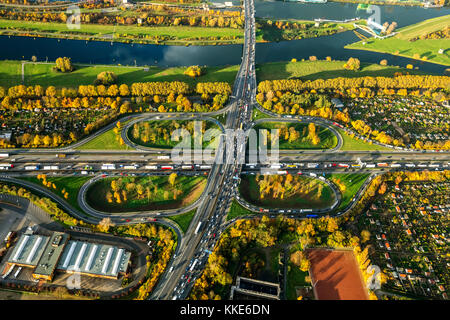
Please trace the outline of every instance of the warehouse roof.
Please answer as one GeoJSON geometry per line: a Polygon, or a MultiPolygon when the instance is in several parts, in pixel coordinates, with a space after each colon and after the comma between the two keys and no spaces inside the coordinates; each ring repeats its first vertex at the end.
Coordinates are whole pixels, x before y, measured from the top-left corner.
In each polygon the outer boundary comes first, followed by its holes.
{"type": "Polygon", "coordinates": [[[112,246],[95,243],[91,243],[80,241],[70,241],[64,251],[57,267],[58,270],[73,271],[78,271],[83,274],[112,277],[117,277],[120,272],[126,272],[127,266],[130,259],[131,253],[120,248],[112,246]]]}
{"type": "Polygon", "coordinates": [[[34,269],[34,274],[43,275],[52,275],[54,271],[67,242],[69,235],[65,233],[59,232],[54,232],[50,238],[50,240],[45,248],[35,270],[34,269]]]}
{"type": "Polygon", "coordinates": [[[8,260],[9,263],[23,265],[33,267],[37,265],[40,258],[46,246],[49,239],[48,236],[24,234],[20,237],[11,254],[8,260]]]}

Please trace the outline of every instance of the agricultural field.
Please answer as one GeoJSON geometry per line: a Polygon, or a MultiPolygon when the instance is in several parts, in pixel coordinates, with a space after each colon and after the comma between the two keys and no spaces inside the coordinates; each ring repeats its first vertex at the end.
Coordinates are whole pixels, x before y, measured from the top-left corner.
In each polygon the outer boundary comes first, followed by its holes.
{"type": "Polygon", "coordinates": [[[87,203],[95,209],[102,211],[113,212],[147,211],[150,210],[166,210],[184,207],[196,201],[201,195],[206,185],[206,181],[205,177],[178,176],[174,173],[169,176],[146,176],[134,177],[106,178],[98,181],[92,184],[87,193],[86,198],[87,203]]]}
{"type": "Polygon", "coordinates": [[[288,208],[292,209],[313,208],[326,208],[332,205],[335,200],[335,196],[332,189],[320,180],[301,176],[293,176],[289,175],[283,176],[268,175],[262,176],[252,176],[242,175],[239,189],[240,193],[245,200],[254,205],[269,208],[288,208]]]}
{"type": "MultiPolygon", "coordinates": [[[[270,130],[275,129],[279,129],[279,148],[286,150],[311,149],[333,149],[337,144],[337,137],[328,129],[314,124],[298,123],[274,122],[266,122],[258,124],[254,128],[255,130],[264,129],[268,129],[268,135],[270,134],[270,130]]],[[[270,148],[270,143],[268,143],[268,148],[270,148]]]]}
{"type": "MultiPolygon", "coordinates": [[[[186,120],[161,120],[157,121],[151,121],[139,122],[130,127],[128,133],[127,133],[130,140],[135,143],[142,146],[154,148],[172,148],[185,140],[181,135],[175,133],[179,130],[186,130],[190,136],[185,138],[189,140],[190,148],[194,148],[195,144],[195,138],[194,134],[197,130],[195,125],[196,121],[186,120]],[[172,134],[176,134],[177,140],[172,140],[172,134]]],[[[203,134],[210,129],[212,136],[217,136],[221,132],[218,126],[214,123],[210,121],[198,121],[198,129],[203,134]]],[[[203,148],[216,148],[218,142],[215,138],[211,141],[207,141],[204,138],[201,142],[203,148]]]]}
{"type": "Polygon", "coordinates": [[[397,35],[386,39],[371,39],[364,42],[357,42],[346,46],[345,48],[366,50],[394,54],[441,64],[450,65],[449,42],[449,38],[435,39],[422,39],[421,37],[448,27],[449,15],[426,20],[416,24],[399,29],[397,35]],[[439,53],[442,48],[443,52],[439,53]]]}
{"type": "Polygon", "coordinates": [[[400,144],[421,148],[436,143],[447,144],[450,138],[450,114],[448,108],[438,102],[428,99],[409,96],[395,96],[391,97],[387,96],[378,96],[371,98],[357,98],[345,101],[345,104],[348,108],[350,117],[355,120],[361,120],[371,128],[367,133],[368,136],[372,130],[383,131],[394,139],[398,140],[400,144]]]}
{"type": "Polygon", "coordinates": [[[450,204],[448,200],[448,194],[450,186],[449,180],[442,182],[425,181],[405,182],[399,181],[388,183],[384,193],[378,195],[364,214],[359,217],[356,224],[361,235],[365,234],[367,243],[371,246],[370,257],[374,264],[378,265],[387,277],[387,282],[381,287],[384,291],[416,299],[447,299],[450,291],[450,275],[448,266],[449,216],[450,204]]]}

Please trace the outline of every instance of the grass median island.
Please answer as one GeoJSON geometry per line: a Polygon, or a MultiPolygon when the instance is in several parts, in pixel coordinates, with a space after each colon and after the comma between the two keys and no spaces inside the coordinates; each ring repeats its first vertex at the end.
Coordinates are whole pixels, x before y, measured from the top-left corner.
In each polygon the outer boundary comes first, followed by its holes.
{"type": "Polygon", "coordinates": [[[259,176],[245,175],[241,176],[241,182],[239,188],[240,193],[245,200],[254,205],[269,208],[276,208],[299,209],[309,208],[318,209],[326,208],[332,205],[335,200],[335,196],[332,189],[326,184],[318,179],[302,176],[293,176],[289,174],[287,175],[269,175],[259,176]]]}
{"type": "Polygon", "coordinates": [[[61,197],[65,199],[70,205],[78,210],[78,211],[83,212],[83,211],[79,206],[77,201],[79,190],[88,180],[92,178],[87,176],[72,176],[50,177],[44,175],[40,175],[35,177],[21,177],[20,179],[31,182],[44,187],[61,197]],[[46,182],[48,184],[43,184],[46,182]],[[45,179],[42,178],[45,176],[45,179]],[[55,187],[54,189],[53,184],[55,187]]]}
{"type": "Polygon", "coordinates": [[[382,146],[375,144],[371,144],[370,142],[366,142],[360,139],[355,136],[353,137],[348,134],[344,130],[340,129],[336,129],[341,135],[343,142],[342,147],[338,150],[345,151],[372,151],[370,150],[377,151],[393,151],[391,150],[393,149],[382,146]]]}
{"type": "Polygon", "coordinates": [[[231,206],[226,219],[227,221],[244,216],[253,215],[256,213],[243,207],[234,199],[233,200],[231,206]]]}
{"type": "Polygon", "coordinates": [[[122,177],[120,178],[115,177],[102,179],[94,183],[89,189],[86,194],[86,200],[89,205],[97,210],[109,212],[125,212],[175,209],[184,207],[196,201],[202,193],[206,185],[206,177],[178,176],[174,173],[169,176],[122,177]]]}
{"type": "Polygon", "coordinates": [[[337,137],[328,129],[324,127],[314,125],[315,134],[318,138],[318,141],[315,145],[309,135],[309,126],[307,123],[271,122],[265,122],[254,126],[255,130],[263,129],[267,129],[269,134],[271,129],[279,129],[279,148],[285,150],[314,149],[333,149],[337,144],[337,137]]]}
{"type": "Polygon", "coordinates": [[[411,74],[424,74],[424,72],[419,70],[410,70],[394,66],[382,66],[378,64],[374,64],[361,62],[359,71],[346,70],[342,66],[347,62],[343,61],[334,61],[319,60],[315,61],[280,62],[260,64],[256,65],[256,75],[259,82],[266,80],[274,80],[295,78],[299,78],[302,80],[312,80],[333,78],[344,77],[349,78],[369,76],[375,77],[378,76],[393,77],[396,72],[404,72],[408,71],[411,74]]]}
{"type": "Polygon", "coordinates": [[[198,209],[194,209],[186,213],[174,216],[166,217],[169,219],[175,222],[180,226],[181,230],[185,233],[189,227],[193,218],[194,217],[197,210],[198,209]]]}
{"type": "MultiPolygon", "coordinates": [[[[176,132],[176,130],[185,130],[190,134],[191,148],[195,147],[194,146],[195,121],[191,120],[157,120],[153,121],[144,121],[136,123],[130,127],[127,133],[129,139],[134,143],[145,147],[170,149],[185,141],[180,136],[178,141],[172,140],[172,134],[176,132]]],[[[200,121],[201,128],[202,133],[204,133],[208,130],[214,131],[215,129],[220,135],[220,130],[218,126],[211,121],[200,121]]],[[[202,140],[202,144],[203,148],[208,147],[217,147],[218,140],[214,139],[211,141],[202,140]]]]}
{"type": "Polygon", "coordinates": [[[392,37],[385,39],[368,39],[364,45],[361,41],[345,46],[349,49],[359,49],[394,54],[411,58],[419,58],[427,61],[446,65],[450,65],[449,39],[420,39],[420,37],[436,31],[442,30],[449,25],[450,15],[443,16],[423,21],[419,23],[402,28],[398,30],[398,34],[392,37]],[[443,54],[438,53],[439,49],[445,50],[443,54]],[[418,36],[419,40],[410,41],[418,36]]]}
{"type": "Polygon", "coordinates": [[[342,196],[340,205],[334,210],[338,211],[343,209],[350,203],[352,199],[357,193],[361,188],[364,183],[370,174],[366,173],[362,174],[363,173],[337,173],[333,174],[327,174],[325,177],[337,185],[340,191],[342,196]]]}
{"type": "MultiPolygon", "coordinates": [[[[137,82],[164,81],[180,81],[185,82],[194,87],[199,82],[228,82],[231,86],[234,82],[239,67],[238,65],[226,66],[215,66],[203,67],[204,74],[199,77],[193,78],[184,74],[186,67],[182,67],[162,68],[154,66],[149,66],[147,71],[142,67],[135,67],[115,65],[102,65],[74,64],[74,71],[67,73],[57,72],[53,70],[54,63],[32,62],[26,61],[24,65],[24,84],[28,86],[35,85],[48,86],[52,85],[58,88],[65,87],[77,87],[80,85],[92,85],[96,79],[98,74],[105,71],[112,71],[117,77],[117,84],[125,84],[130,85],[137,82]]],[[[22,61],[14,60],[0,60],[0,86],[8,87],[22,84],[22,61]]],[[[37,56],[38,60],[44,58],[37,56]]]]}
{"type": "Polygon", "coordinates": [[[135,150],[135,149],[125,144],[122,140],[120,133],[124,125],[126,125],[130,120],[121,123],[120,121],[120,126],[113,128],[105,132],[83,144],[75,148],[79,150],[135,150]]]}

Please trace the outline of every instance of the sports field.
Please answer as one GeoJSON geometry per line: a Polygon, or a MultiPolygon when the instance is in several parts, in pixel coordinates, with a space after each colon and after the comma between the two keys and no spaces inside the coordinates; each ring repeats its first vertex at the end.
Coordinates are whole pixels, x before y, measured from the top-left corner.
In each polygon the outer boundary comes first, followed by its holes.
{"type": "Polygon", "coordinates": [[[315,295],[317,300],[369,300],[368,293],[363,282],[361,273],[358,267],[356,260],[352,251],[321,249],[311,249],[307,251],[308,257],[311,263],[310,272],[311,278],[314,288],[315,295]]]}

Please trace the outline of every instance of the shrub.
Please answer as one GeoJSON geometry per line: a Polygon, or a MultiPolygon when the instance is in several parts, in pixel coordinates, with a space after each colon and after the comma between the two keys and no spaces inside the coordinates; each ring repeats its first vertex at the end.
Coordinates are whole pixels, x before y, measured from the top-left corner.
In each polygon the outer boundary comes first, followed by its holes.
{"type": "Polygon", "coordinates": [[[66,57],[60,57],[56,59],[55,64],[56,64],[54,68],[56,70],[62,72],[71,72],[74,70],[74,66],[73,66],[70,58],[66,57]]]}
{"type": "Polygon", "coordinates": [[[184,74],[189,76],[193,78],[201,76],[203,73],[203,71],[201,67],[197,66],[189,66],[184,72],[184,74]]]}
{"type": "Polygon", "coordinates": [[[380,61],[380,65],[385,66],[387,66],[388,62],[386,59],[384,59],[380,61]]]}
{"type": "Polygon", "coordinates": [[[355,71],[360,69],[360,60],[356,58],[352,58],[352,57],[348,59],[348,61],[344,64],[343,68],[349,70],[353,70],[355,71]]]}
{"type": "Polygon", "coordinates": [[[115,72],[108,71],[104,71],[97,75],[97,79],[94,82],[95,85],[101,85],[99,84],[106,85],[110,85],[116,83],[117,79],[117,76],[113,73],[115,72]]]}

